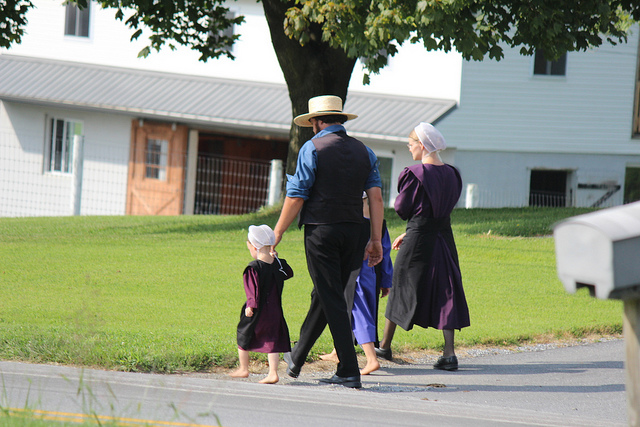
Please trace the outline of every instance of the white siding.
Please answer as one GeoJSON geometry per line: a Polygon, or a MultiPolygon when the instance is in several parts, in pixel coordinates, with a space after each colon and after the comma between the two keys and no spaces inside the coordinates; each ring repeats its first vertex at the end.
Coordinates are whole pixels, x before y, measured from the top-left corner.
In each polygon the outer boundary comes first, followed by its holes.
{"type": "MultiPolygon", "coordinates": [[[[495,207],[517,207],[528,206],[531,170],[562,170],[568,172],[569,190],[566,194],[572,206],[590,207],[607,192],[603,189],[589,189],[579,188],[577,184],[597,185],[605,183],[614,183],[622,187],[627,160],[626,156],[597,156],[582,154],[558,154],[550,155],[542,153],[511,153],[482,151],[474,152],[456,152],[456,165],[461,171],[464,187],[459,206],[465,206],[466,187],[470,184],[476,184],[478,197],[476,207],[484,208],[495,207]]],[[[623,188],[619,189],[603,206],[613,206],[622,204],[623,188]]]]}
{"type": "Polygon", "coordinates": [[[636,28],[626,45],[611,46],[607,44],[587,52],[568,52],[566,76],[533,76],[532,57],[522,56],[517,49],[505,50],[505,58],[500,61],[467,62],[463,63],[460,107],[438,125],[450,144],[461,150],[477,150],[555,153],[581,153],[640,154],[640,142],[631,140],[632,118],[638,46],[638,32],[636,28]]]}
{"type": "MultiPolygon", "coordinates": [[[[154,51],[146,58],[137,58],[138,52],[148,44],[148,33],[144,33],[136,40],[129,40],[133,31],[122,22],[115,19],[115,9],[102,9],[94,2],[91,9],[90,38],[64,36],[64,7],[61,3],[48,0],[34,0],[35,7],[28,12],[29,25],[21,44],[12,46],[9,50],[0,49],[0,54],[4,52],[19,55],[175,73],[285,84],[285,80],[275,54],[261,4],[251,0],[241,0],[227,3],[230,10],[245,16],[245,22],[235,30],[241,36],[234,46],[233,53],[235,61],[224,57],[206,62],[198,61],[199,54],[186,47],[176,46],[175,52],[166,46],[159,52],[154,51]]],[[[362,85],[364,73],[360,64],[356,64],[349,90],[400,95],[450,99],[458,99],[460,92],[460,74],[462,59],[458,53],[428,52],[420,45],[411,45],[407,43],[395,57],[389,59],[387,67],[378,75],[371,75],[371,85],[362,85]]]]}
{"type": "Polygon", "coordinates": [[[84,150],[84,169],[81,208],[81,214],[121,215],[125,213],[127,174],[131,133],[131,119],[125,116],[52,108],[23,104],[0,102],[0,201],[0,216],[55,216],[72,214],[72,175],[68,174],[44,172],[45,138],[45,117],[71,118],[83,122],[85,135],[84,150]]]}
{"type": "Polygon", "coordinates": [[[284,82],[270,39],[266,22],[263,17],[261,4],[253,2],[233,2],[229,7],[240,14],[245,14],[247,20],[238,30],[242,35],[242,40],[235,45],[233,52],[237,59],[233,61],[225,57],[205,63],[198,60],[199,54],[187,48],[177,46],[174,52],[167,45],[159,52],[152,51],[148,58],[137,58],[138,53],[148,44],[148,34],[144,33],[136,40],[129,40],[133,32],[121,21],[115,20],[115,9],[101,9],[96,3],[92,3],[90,30],[90,38],[64,36],[65,9],[61,2],[48,1],[34,1],[36,7],[28,11],[29,26],[21,44],[12,46],[7,52],[11,54],[131,68],[198,75],[253,80],[259,75],[259,81],[284,82]]]}
{"type": "MultiPolygon", "coordinates": [[[[533,58],[520,55],[517,49],[505,50],[505,58],[500,61],[467,62],[463,63],[460,106],[438,124],[449,145],[457,149],[456,162],[466,184],[477,184],[478,207],[528,206],[531,170],[562,170],[568,173],[567,196],[574,206],[593,206],[607,191],[583,186],[610,184],[623,186],[626,165],[640,162],[640,140],[631,138],[638,49],[638,30],[636,26],[627,44],[615,46],[607,45],[584,52],[569,52],[566,76],[533,76],[533,58]]],[[[601,206],[622,204],[623,192],[622,188],[601,206]]],[[[465,191],[459,206],[464,206],[465,191]]]]}

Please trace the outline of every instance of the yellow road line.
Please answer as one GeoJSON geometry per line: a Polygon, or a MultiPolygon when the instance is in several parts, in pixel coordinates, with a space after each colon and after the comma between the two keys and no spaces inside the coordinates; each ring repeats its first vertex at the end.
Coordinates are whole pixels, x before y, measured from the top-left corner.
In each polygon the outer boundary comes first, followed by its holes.
{"type": "Polygon", "coordinates": [[[131,418],[126,418],[98,415],[60,412],[40,410],[13,408],[5,408],[9,415],[24,416],[32,416],[47,420],[75,422],[73,423],[94,422],[98,424],[102,421],[110,421],[122,425],[135,425],[158,426],[183,427],[216,427],[210,425],[176,422],[148,420],[131,418]]]}

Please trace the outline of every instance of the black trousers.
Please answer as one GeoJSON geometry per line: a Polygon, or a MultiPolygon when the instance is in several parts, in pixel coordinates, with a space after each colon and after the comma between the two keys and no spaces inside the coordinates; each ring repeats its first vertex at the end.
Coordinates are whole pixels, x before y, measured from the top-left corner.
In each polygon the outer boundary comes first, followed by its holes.
{"type": "Polygon", "coordinates": [[[356,277],[359,273],[364,255],[364,251],[367,239],[363,234],[362,224],[350,223],[340,223],[321,225],[305,225],[305,247],[308,269],[314,288],[311,294],[311,302],[309,310],[300,330],[300,336],[291,353],[292,360],[298,367],[303,365],[309,352],[328,324],[339,360],[336,374],[343,377],[359,376],[359,370],[353,341],[350,314],[356,277]]]}

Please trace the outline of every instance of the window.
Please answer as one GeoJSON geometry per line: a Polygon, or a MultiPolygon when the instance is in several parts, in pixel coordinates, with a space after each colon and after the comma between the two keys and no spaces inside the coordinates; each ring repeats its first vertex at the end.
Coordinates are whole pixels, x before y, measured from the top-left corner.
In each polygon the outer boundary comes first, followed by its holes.
{"type": "Polygon", "coordinates": [[[90,13],[91,1],[87,1],[87,8],[81,9],[75,4],[66,4],[65,29],[65,35],[84,37],[89,37],[89,29],[90,13]]]}
{"type": "Polygon", "coordinates": [[[567,171],[559,170],[532,170],[531,173],[530,185],[529,206],[548,207],[567,207],[567,185],[568,175],[567,171]]]}
{"type": "Polygon", "coordinates": [[[391,175],[392,169],[392,158],[378,157],[378,167],[382,183],[382,194],[384,206],[389,206],[389,202],[392,183],[391,175]]]}
{"type": "Polygon", "coordinates": [[[157,179],[162,181],[166,181],[168,149],[168,141],[165,140],[149,139],[147,141],[145,160],[146,171],[145,176],[146,178],[157,179]]]}
{"type": "MultiPolygon", "coordinates": [[[[231,25],[222,31],[221,35],[225,37],[232,38],[233,38],[234,34],[234,25],[231,25]]],[[[226,13],[226,18],[230,20],[234,19],[236,16],[235,12],[230,11],[226,13]]],[[[233,50],[233,44],[228,44],[225,48],[227,52],[232,52],[233,50]]]]}
{"type": "Polygon", "coordinates": [[[640,201],[640,167],[627,167],[625,171],[625,183],[624,190],[623,203],[629,203],[637,201],[640,201]]]}
{"type": "MultiPolygon", "coordinates": [[[[234,29],[235,25],[232,24],[228,27],[220,30],[216,28],[209,30],[209,37],[213,43],[217,43],[223,38],[227,38],[232,40],[234,36],[234,29]]],[[[232,20],[236,18],[236,13],[232,11],[227,11],[225,15],[225,19],[232,20]]],[[[229,53],[233,52],[233,43],[230,42],[225,46],[221,49],[229,53]]]]}
{"type": "Polygon", "coordinates": [[[83,125],[81,122],[63,119],[51,118],[50,123],[50,131],[47,143],[47,161],[46,170],[50,172],[72,173],[73,149],[74,136],[81,136],[83,133],[83,125]]]}
{"type": "Polygon", "coordinates": [[[534,55],[534,75],[553,75],[562,76],[566,75],[566,62],[567,54],[565,53],[557,59],[553,61],[549,61],[545,58],[543,49],[537,49],[534,55]]]}

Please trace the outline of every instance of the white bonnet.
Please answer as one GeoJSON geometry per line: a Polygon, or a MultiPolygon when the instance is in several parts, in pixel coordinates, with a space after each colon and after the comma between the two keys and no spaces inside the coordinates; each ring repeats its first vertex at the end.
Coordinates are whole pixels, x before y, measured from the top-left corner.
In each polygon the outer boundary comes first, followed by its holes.
{"type": "Polygon", "coordinates": [[[253,225],[249,226],[248,233],[248,240],[256,249],[260,249],[265,246],[273,246],[275,243],[275,235],[272,229],[268,225],[264,224],[257,226],[253,225]]]}
{"type": "Polygon", "coordinates": [[[446,149],[446,144],[445,140],[443,136],[434,126],[429,123],[422,122],[414,128],[414,130],[423,146],[430,153],[436,151],[440,151],[446,149]]]}

